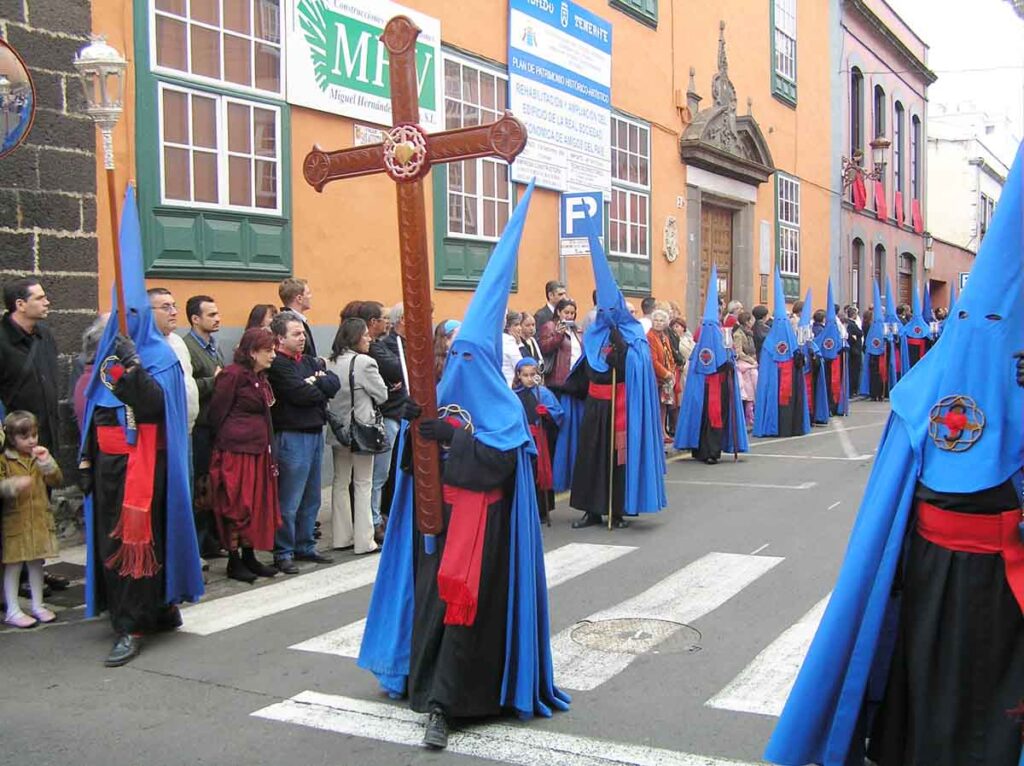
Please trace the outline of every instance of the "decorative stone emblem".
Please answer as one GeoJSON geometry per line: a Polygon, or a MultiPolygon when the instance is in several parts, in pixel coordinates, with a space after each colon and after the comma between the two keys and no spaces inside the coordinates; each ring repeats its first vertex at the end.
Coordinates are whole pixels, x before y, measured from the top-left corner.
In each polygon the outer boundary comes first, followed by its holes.
{"type": "Polygon", "coordinates": [[[985,425],[985,416],[972,398],[964,395],[950,395],[942,398],[932,407],[929,418],[929,436],[939,449],[952,452],[964,452],[971,448],[982,436],[985,425]]]}
{"type": "Polygon", "coordinates": [[[676,261],[679,255],[678,226],[678,222],[675,216],[667,216],[664,227],[664,256],[669,263],[676,261]]]}

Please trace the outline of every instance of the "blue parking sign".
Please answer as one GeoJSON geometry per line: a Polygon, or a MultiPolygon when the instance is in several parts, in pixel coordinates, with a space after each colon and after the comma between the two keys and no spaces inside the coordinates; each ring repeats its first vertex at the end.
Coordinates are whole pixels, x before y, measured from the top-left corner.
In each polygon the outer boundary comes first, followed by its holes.
{"type": "Polygon", "coordinates": [[[588,234],[595,229],[603,236],[604,211],[603,196],[601,192],[572,192],[560,194],[560,223],[559,234],[561,255],[589,255],[588,234]]]}

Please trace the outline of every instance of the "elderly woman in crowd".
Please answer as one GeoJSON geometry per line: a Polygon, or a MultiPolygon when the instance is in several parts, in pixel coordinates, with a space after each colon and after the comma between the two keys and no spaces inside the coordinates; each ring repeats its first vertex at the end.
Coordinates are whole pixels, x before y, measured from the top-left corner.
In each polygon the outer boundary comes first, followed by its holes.
{"type": "Polygon", "coordinates": [[[675,408],[676,361],[669,335],[667,331],[669,318],[668,312],[661,308],[655,308],[651,314],[651,328],[647,333],[647,340],[650,347],[654,373],[659,387],[661,418],[663,429],[663,438],[668,439],[667,430],[667,415],[669,408],[675,408]]]}
{"type": "Polygon", "coordinates": [[[438,383],[443,374],[447,360],[449,350],[461,324],[458,320],[450,319],[441,321],[435,326],[433,347],[434,353],[435,378],[438,383]]]}
{"type": "Polygon", "coordinates": [[[756,397],[758,374],[758,364],[756,348],[754,337],[754,319],[752,313],[747,311],[742,311],[738,316],[737,324],[733,329],[733,344],[737,359],[736,367],[739,374],[741,394],[747,428],[752,430],[754,419],[754,401],[756,397]]]}
{"type": "Polygon", "coordinates": [[[555,307],[555,318],[541,327],[539,345],[543,355],[552,359],[551,367],[546,373],[546,386],[556,389],[564,384],[572,368],[583,353],[582,339],[576,322],[577,306],[574,300],[566,298],[559,301],[555,307]]]}
{"type": "MultiPolygon", "coordinates": [[[[328,408],[347,429],[353,418],[360,423],[368,424],[374,421],[377,407],[388,399],[388,391],[375,359],[369,355],[371,336],[366,322],[360,318],[351,317],[342,320],[333,343],[329,369],[336,374],[341,384],[340,391],[328,402],[328,408]]],[[[328,428],[327,443],[332,448],[334,472],[331,509],[332,544],[336,551],[353,547],[356,554],[372,553],[380,550],[374,536],[371,500],[373,469],[375,455],[359,452],[339,442],[332,430],[328,428]],[[349,484],[354,489],[350,501],[349,484]]]]}
{"type": "Polygon", "coordinates": [[[246,330],[256,328],[269,329],[271,323],[273,319],[278,313],[278,309],[272,304],[255,304],[251,310],[245,328],[246,330]]]}
{"type": "Polygon", "coordinates": [[[246,330],[235,351],[233,364],[227,366],[216,378],[209,406],[209,424],[214,437],[210,474],[210,481],[214,513],[223,547],[229,551],[227,573],[229,578],[251,583],[258,577],[274,577],[276,569],[259,562],[253,550],[273,550],[275,532],[281,521],[278,497],[277,467],[273,452],[273,430],[270,411],[274,398],[266,373],[275,357],[275,336],[265,329],[255,327],[246,330]]]}

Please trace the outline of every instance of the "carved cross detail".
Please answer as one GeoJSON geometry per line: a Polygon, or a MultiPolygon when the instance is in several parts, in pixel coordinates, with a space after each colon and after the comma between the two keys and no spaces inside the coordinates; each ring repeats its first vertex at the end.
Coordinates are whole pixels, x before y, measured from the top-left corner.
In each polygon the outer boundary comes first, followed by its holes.
{"type": "MultiPolygon", "coordinates": [[[[328,152],[315,145],[303,162],[304,179],[319,192],[331,181],[384,172],[396,182],[401,266],[410,394],[422,409],[421,418],[437,418],[436,385],[434,375],[433,336],[425,207],[422,180],[433,164],[497,155],[509,163],[526,147],[526,127],[508,112],[495,123],[428,134],[420,127],[415,54],[415,42],[421,30],[406,16],[396,16],[387,23],[381,39],[388,51],[393,125],[382,143],[328,152]]],[[[415,422],[409,432],[413,439],[413,464],[417,528],[424,534],[438,534],[442,529],[439,459],[437,443],[420,438],[415,422]]]]}

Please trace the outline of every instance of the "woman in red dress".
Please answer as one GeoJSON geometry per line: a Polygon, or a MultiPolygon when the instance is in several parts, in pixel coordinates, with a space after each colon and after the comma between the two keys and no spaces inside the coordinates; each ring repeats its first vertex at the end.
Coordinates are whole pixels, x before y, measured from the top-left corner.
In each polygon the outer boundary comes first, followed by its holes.
{"type": "Polygon", "coordinates": [[[214,446],[210,472],[215,517],[223,547],[229,551],[227,573],[229,578],[251,583],[259,576],[272,578],[277,570],[262,563],[255,557],[254,549],[268,551],[273,549],[275,532],[281,521],[277,487],[277,468],[272,449],[274,442],[270,411],[274,396],[266,377],[266,371],[275,357],[275,336],[261,328],[251,328],[244,333],[234,354],[234,363],[228,366],[217,376],[209,408],[209,423],[214,436],[214,446]]]}

